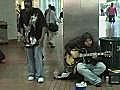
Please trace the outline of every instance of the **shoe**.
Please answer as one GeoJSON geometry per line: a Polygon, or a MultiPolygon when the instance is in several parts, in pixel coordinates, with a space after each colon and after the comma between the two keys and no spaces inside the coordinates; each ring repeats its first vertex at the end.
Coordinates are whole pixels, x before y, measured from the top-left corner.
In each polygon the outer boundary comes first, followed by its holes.
{"type": "Polygon", "coordinates": [[[76,87],[86,87],[87,85],[88,84],[84,81],[83,81],[79,83],[76,83],[76,87]]]}
{"type": "Polygon", "coordinates": [[[104,82],[100,82],[95,85],[97,87],[101,87],[103,83],[104,82]]]}
{"type": "Polygon", "coordinates": [[[34,79],[34,77],[33,76],[29,76],[28,79],[28,81],[33,81],[34,79]]]}
{"type": "Polygon", "coordinates": [[[65,72],[61,74],[56,77],[56,79],[67,79],[70,75],[72,73],[69,72],[65,73],[65,72]]]}
{"type": "Polygon", "coordinates": [[[48,42],[49,45],[53,45],[53,43],[52,42],[48,42]]]}
{"type": "Polygon", "coordinates": [[[88,81],[86,81],[87,85],[94,85],[88,81]]]}
{"type": "Polygon", "coordinates": [[[1,60],[0,63],[4,63],[2,64],[6,63],[6,60],[5,59],[3,60],[1,60]]]}
{"type": "Polygon", "coordinates": [[[38,78],[38,83],[43,83],[44,82],[44,78],[43,77],[39,77],[41,78],[38,78]]]}

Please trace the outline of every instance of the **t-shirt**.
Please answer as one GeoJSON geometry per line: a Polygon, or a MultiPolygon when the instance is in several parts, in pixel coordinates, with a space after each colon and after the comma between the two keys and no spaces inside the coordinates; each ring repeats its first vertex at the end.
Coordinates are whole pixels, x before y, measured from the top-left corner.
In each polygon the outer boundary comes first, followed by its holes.
{"type": "MultiPolygon", "coordinates": [[[[38,41],[41,37],[42,33],[42,27],[46,26],[46,22],[43,14],[41,10],[37,8],[32,8],[32,10],[28,13],[24,10],[26,9],[21,10],[20,15],[19,22],[19,30],[17,31],[21,32],[21,29],[20,28],[23,28],[24,31],[24,26],[23,25],[24,23],[27,27],[29,23],[29,21],[32,15],[33,17],[34,13],[36,16],[38,13],[38,17],[35,24],[36,27],[34,32],[32,29],[31,34],[32,35],[33,33],[38,41]],[[33,32],[32,33],[32,31],[33,31],[33,32]]],[[[24,32],[23,30],[23,36],[24,34],[25,30],[24,32]]]]}
{"type": "Polygon", "coordinates": [[[116,11],[116,7],[112,6],[114,7],[109,7],[108,10],[108,14],[111,15],[115,15],[116,11]]]}

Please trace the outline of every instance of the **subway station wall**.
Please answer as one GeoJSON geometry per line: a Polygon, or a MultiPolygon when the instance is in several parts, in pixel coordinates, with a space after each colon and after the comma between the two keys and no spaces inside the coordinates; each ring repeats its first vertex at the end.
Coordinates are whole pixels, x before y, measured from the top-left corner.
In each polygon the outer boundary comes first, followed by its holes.
{"type": "Polygon", "coordinates": [[[0,0],[0,21],[4,21],[7,22],[8,26],[7,32],[8,38],[9,39],[16,39],[17,37],[17,28],[16,24],[17,20],[16,17],[16,13],[15,9],[16,7],[16,3],[15,5],[16,0],[0,0]]]}
{"type": "Polygon", "coordinates": [[[99,29],[98,24],[99,26],[98,21],[98,0],[64,0],[64,30],[63,28],[64,32],[64,45],[71,39],[79,35],[80,35],[85,32],[89,32],[94,36],[97,41],[99,36],[99,31],[98,31],[99,29]]]}

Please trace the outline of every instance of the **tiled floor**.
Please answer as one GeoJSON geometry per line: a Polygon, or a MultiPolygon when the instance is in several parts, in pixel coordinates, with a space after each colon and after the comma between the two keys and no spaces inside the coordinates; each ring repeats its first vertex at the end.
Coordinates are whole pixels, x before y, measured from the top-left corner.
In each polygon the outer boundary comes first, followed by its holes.
{"type": "MultiPolygon", "coordinates": [[[[15,41],[10,41],[8,44],[4,45],[0,45],[0,49],[5,53],[7,62],[4,64],[0,64],[0,90],[75,90],[75,84],[74,80],[55,80],[53,77],[53,73],[56,68],[63,63],[59,63],[64,59],[62,59],[63,47],[63,41],[62,43],[63,38],[62,34],[60,31],[56,38],[56,48],[52,49],[51,48],[47,48],[47,46],[44,47],[46,47],[44,51],[46,52],[44,53],[46,57],[44,62],[45,62],[44,66],[45,82],[41,84],[40,84],[35,81],[27,81],[26,74],[26,64],[24,48],[19,46],[19,44],[15,41]]],[[[120,85],[109,85],[106,81],[102,87],[96,87],[92,85],[91,86],[87,86],[87,89],[85,90],[119,90],[120,86],[120,85]]]]}
{"type": "Polygon", "coordinates": [[[99,37],[107,37],[105,36],[110,37],[108,36],[116,37],[120,37],[120,31],[119,33],[120,29],[120,17],[119,16],[115,18],[116,20],[114,24],[112,24],[107,21],[106,20],[106,16],[99,16],[99,37]],[[112,34],[111,35],[111,33],[112,33],[112,34]]]}
{"type": "MultiPolygon", "coordinates": [[[[45,71],[45,82],[41,84],[39,84],[35,81],[29,82],[31,81],[27,81],[26,76],[26,62],[24,53],[24,49],[17,46],[16,42],[11,41],[8,45],[2,45],[0,46],[2,50],[5,53],[7,62],[4,64],[0,64],[0,73],[1,71],[0,78],[0,90],[75,90],[75,85],[74,81],[68,80],[57,80],[53,79],[53,72],[57,66],[56,62],[56,58],[54,57],[56,53],[55,49],[47,49],[47,54],[46,52],[47,57],[47,61],[46,59],[44,67],[45,71]]],[[[110,85],[106,83],[102,86],[104,87],[100,87],[96,88],[95,86],[87,86],[87,90],[119,90],[120,85],[110,85]]]]}

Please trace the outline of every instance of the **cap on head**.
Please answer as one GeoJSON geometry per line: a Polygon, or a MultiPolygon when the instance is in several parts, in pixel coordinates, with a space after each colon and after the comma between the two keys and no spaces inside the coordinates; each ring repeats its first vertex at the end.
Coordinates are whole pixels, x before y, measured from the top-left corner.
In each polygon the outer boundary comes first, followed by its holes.
{"type": "Polygon", "coordinates": [[[32,0],[24,0],[24,4],[26,2],[30,2],[32,6],[32,0]]]}
{"type": "Polygon", "coordinates": [[[24,2],[32,2],[32,0],[24,0],[24,2]]]}
{"type": "Polygon", "coordinates": [[[24,4],[25,8],[27,8],[32,7],[32,0],[24,0],[24,4]]]}

